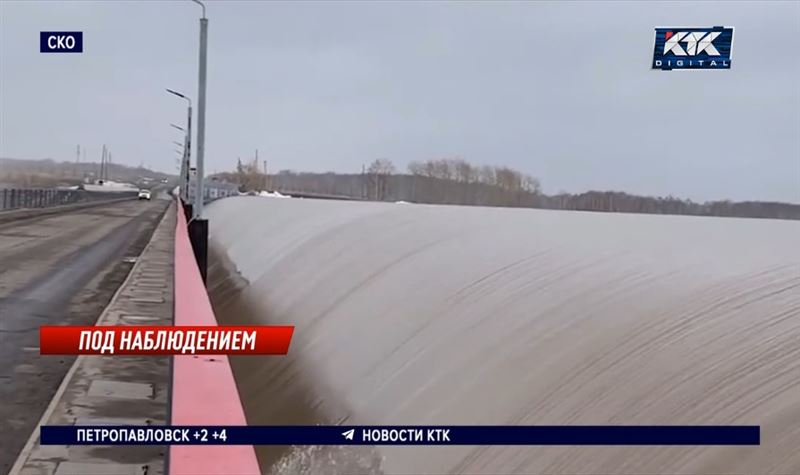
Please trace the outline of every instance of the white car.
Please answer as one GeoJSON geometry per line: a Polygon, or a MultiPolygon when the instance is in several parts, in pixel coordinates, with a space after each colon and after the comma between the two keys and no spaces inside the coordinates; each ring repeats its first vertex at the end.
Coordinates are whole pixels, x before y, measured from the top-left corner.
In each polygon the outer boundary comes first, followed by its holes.
{"type": "Polygon", "coordinates": [[[151,198],[151,192],[148,190],[146,190],[142,189],[144,190],[139,190],[138,195],[138,199],[141,200],[150,200],[151,198]]]}

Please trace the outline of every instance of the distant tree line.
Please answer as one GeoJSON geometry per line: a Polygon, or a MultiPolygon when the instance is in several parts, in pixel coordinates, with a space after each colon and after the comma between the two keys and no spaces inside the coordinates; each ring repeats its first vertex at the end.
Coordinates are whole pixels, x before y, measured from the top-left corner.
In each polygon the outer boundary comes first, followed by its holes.
{"type": "Polygon", "coordinates": [[[484,185],[512,192],[526,192],[534,195],[540,193],[541,187],[538,179],[507,167],[485,166],[475,166],[460,158],[450,159],[429,160],[422,162],[411,162],[407,168],[411,176],[431,178],[465,184],[473,184],[484,185]]]}
{"type": "MultiPolygon", "coordinates": [[[[0,183],[4,186],[29,187],[38,187],[73,186],[99,177],[100,171],[100,164],[96,162],[63,161],[59,162],[51,159],[36,160],[4,158],[0,158],[0,183]]],[[[108,178],[114,181],[136,183],[145,178],[156,180],[175,178],[174,176],[140,167],[133,167],[112,162],[108,167],[108,178]]]]}
{"type": "Polygon", "coordinates": [[[800,219],[800,205],[776,202],[744,202],[718,201],[699,203],[670,196],[664,197],[639,196],[617,191],[590,191],[577,194],[563,193],[548,195],[542,193],[539,179],[507,167],[476,166],[461,158],[410,162],[407,173],[398,174],[391,160],[379,159],[366,166],[360,174],[312,173],[283,170],[275,174],[267,175],[260,171],[256,162],[246,165],[239,162],[236,172],[217,174],[217,178],[239,184],[241,192],[265,189],[287,193],[305,193],[340,196],[373,201],[400,201],[435,204],[522,207],[563,210],[740,217],[787,219],[800,219]]]}

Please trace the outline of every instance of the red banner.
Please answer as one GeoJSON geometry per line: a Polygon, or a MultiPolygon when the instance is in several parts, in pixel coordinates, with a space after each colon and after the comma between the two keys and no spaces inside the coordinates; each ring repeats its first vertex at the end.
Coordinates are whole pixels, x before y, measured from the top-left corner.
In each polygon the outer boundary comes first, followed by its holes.
{"type": "Polygon", "coordinates": [[[40,354],[47,355],[191,355],[287,355],[294,327],[289,326],[76,326],[40,326],[40,354]]]}

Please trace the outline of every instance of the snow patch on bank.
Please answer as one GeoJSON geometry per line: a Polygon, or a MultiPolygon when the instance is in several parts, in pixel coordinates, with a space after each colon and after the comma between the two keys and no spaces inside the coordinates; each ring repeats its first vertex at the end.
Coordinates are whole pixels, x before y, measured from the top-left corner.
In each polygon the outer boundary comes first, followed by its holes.
{"type": "Polygon", "coordinates": [[[106,181],[102,184],[84,184],[83,186],[86,191],[112,191],[117,192],[138,191],[138,187],[132,184],[128,183],[123,183],[110,181],[106,181]]]}
{"type": "Polygon", "coordinates": [[[284,195],[276,191],[275,192],[261,191],[259,192],[258,192],[257,196],[263,197],[280,198],[290,198],[292,197],[288,195],[284,195]]]}

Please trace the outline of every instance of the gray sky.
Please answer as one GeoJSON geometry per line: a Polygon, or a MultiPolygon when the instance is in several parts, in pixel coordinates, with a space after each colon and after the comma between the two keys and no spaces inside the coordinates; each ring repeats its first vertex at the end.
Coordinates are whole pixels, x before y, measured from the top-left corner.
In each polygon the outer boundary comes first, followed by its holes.
{"type": "MultiPolygon", "coordinates": [[[[720,198],[800,201],[800,2],[664,3],[641,2],[501,3],[460,2],[344,3],[212,2],[207,2],[210,22],[206,156],[208,172],[232,169],[238,156],[250,158],[256,148],[272,169],[360,172],[362,163],[388,157],[404,170],[408,161],[457,156],[478,164],[508,165],[540,178],[546,192],[610,189],[653,195],[674,195],[699,200],[720,198]],[[666,72],[649,70],[655,26],[735,26],[732,69],[728,71],[666,72]]],[[[74,159],[77,143],[88,148],[88,159],[98,160],[102,143],[110,145],[115,161],[175,172],[173,141],[182,139],[168,124],[185,121],[185,103],[163,92],[166,86],[196,97],[199,6],[187,1],[159,2],[23,2],[0,0],[0,157],[74,159]],[[84,54],[39,54],[38,33],[49,30],[83,30],[84,54]]]]}

